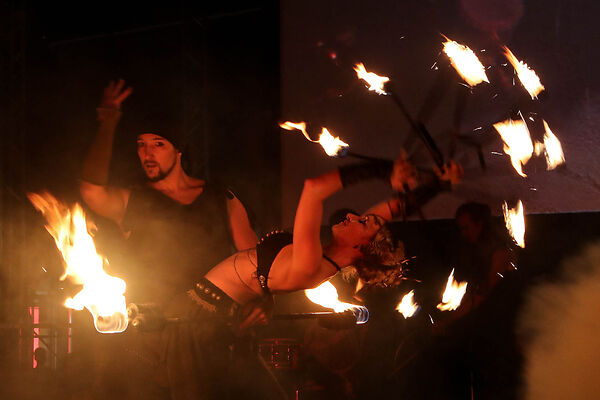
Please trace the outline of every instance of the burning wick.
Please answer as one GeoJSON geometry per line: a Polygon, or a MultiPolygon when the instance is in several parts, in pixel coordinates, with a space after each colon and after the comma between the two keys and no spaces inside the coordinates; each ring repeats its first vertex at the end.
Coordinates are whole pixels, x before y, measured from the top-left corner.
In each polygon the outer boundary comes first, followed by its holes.
{"type": "Polygon", "coordinates": [[[450,59],[452,65],[462,78],[472,87],[484,81],[490,83],[485,72],[485,68],[474,52],[468,47],[451,40],[442,34],[446,40],[443,50],[450,59]]]}
{"type": "Polygon", "coordinates": [[[311,139],[306,130],[306,126],[305,122],[296,123],[287,121],[279,125],[282,128],[286,130],[300,130],[308,141],[315,143],[319,143],[323,148],[328,156],[341,157],[345,155],[349,149],[349,145],[344,142],[340,139],[331,135],[327,128],[323,127],[318,140],[311,139]]]}
{"type": "Polygon", "coordinates": [[[534,151],[533,144],[526,123],[522,120],[505,120],[505,121],[497,123],[493,125],[501,137],[504,143],[504,152],[510,156],[513,167],[520,176],[524,177],[528,176],[522,171],[522,166],[528,162],[534,151]]]}
{"type": "Polygon", "coordinates": [[[384,90],[385,83],[389,81],[388,77],[376,75],[375,73],[369,72],[367,71],[362,63],[360,63],[355,65],[354,70],[356,71],[358,78],[366,82],[369,86],[369,91],[374,91],[379,94],[384,95],[388,93],[384,90]]]}
{"type": "Polygon", "coordinates": [[[525,245],[525,241],[524,238],[525,234],[525,230],[524,211],[522,202],[519,200],[515,209],[509,209],[506,202],[504,202],[503,207],[504,218],[507,229],[509,233],[517,245],[524,249],[525,245]]]}
{"type": "Polygon", "coordinates": [[[414,301],[414,290],[411,290],[408,294],[404,295],[400,303],[396,306],[396,311],[400,312],[406,320],[416,314],[420,307],[414,301]]]}
{"type": "Polygon", "coordinates": [[[467,286],[467,282],[457,282],[454,278],[453,274],[455,269],[452,269],[451,273],[448,278],[446,287],[442,297],[442,302],[436,306],[440,311],[451,311],[455,310],[459,307],[463,297],[466,292],[467,286]]]}
{"type": "Polygon", "coordinates": [[[536,99],[538,94],[545,89],[536,73],[531,69],[523,62],[518,60],[508,47],[504,46],[504,53],[508,60],[511,64],[515,70],[520,81],[523,86],[530,95],[532,99],[536,99]]]}
{"type": "Polygon", "coordinates": [[[335,312],[340,313],[350,309],[357,318],[357,324],[363,324],[367,322],[369,317],[368,311],[365,307],[339,301],[337,291],[331,282],[327,281],[315,288],[305,290],[306,297],[314,303],[324,307],[333,309],[335,312]]]}
{"type": "Polygon", "coordinates": [[[46,228],[53,238],[64,259],[66,269],[60,280],[69,277],[74,283],[83,285],[83,289],[72,298],[68,298],[64,304],[68,308],[79,310],[86,308],[93,316],[94,324],[97,331],[103,333],[115,333],[122,332],[128,327],[128,322],[125,297],[126,284],[123,280],[106,274],[103,268],[106,260],[97,254],[93,238],[88,232],[84,212],[78,203],[71,210],[48,193],[39,194],[29,193],[28,197],[36,209],[42,213],[48,222],[46,228]]]}

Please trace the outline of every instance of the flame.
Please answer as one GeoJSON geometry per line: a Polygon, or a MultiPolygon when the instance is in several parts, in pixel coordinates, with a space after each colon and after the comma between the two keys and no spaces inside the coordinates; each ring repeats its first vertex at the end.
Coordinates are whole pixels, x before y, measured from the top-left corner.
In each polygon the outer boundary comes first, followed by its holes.
{"type": "Polygon", "coordinates": [[[545,128],[544,143],[547,166],[547,169],[550,170],[554,169],[565,162],[565,160],[561,144],[557,137],[553,133],[550,129],[546,121],[544,119],[543,122],[545,128]]]}
{"type": "Polygon", "coordinates": [[[287,121],[279,125],[280,127],[287,130],[300,130],[308,141],[315,143],[319,143],[323,148],[328,156],[337,156],[343,154],[349,147],[349,145],[342,141],[339,137],[333,137],[327,129],[324,126],[318,140],[311,139],[306,130],[306,126],[305,122],[296,123],[287,121]]]}
{"type": "Polygon", "coordinates": [[[400,303],[397,304],[396,310],[401,313],[404,317],[406,319],[411,317],[418,311],[419,307],[414,301],[414,290],[411,290],[408,294],[404,295],[400,303]]]}
{"type": "Polygon", "coordinates": [[[534,151],[533,144],[526,123],[522,120],[505,120],[505,121],[497,123],[493,125],[500,135],[504,143],[504,152],[511,157],[511,162],[514,168],[521,177],[526,177],[522,169],[522,166],[529,161],[534,151]]]}
{"type": "Polygon", "coordinates": [[[287,121],[285,122],[280,124],[279,126],[284,129],[287,130],[299,130],[302,132],[306,139],[312,142],[317,142],[319,141],[312,140],[308,134],[306,130],[306,123],[304,122],[295,123],[293,122],[287,121]]]}
{"type": "Polygon", "coordinates": [[[490,83],[485,72],[485,68],[473,51],[468,47],[451,40],[444,36],[447,40],[444,44],[443,50],[449,57],[452,65],[459,74],[470,86],[474,86],[484,81],[490,83]]]}
{"type": "Polygon", "coordinates": [[[331,308],[336,312],[342,312],[360,306],[339,301],[337,291],[331,282],[327,281],[315,288],[305,290],[305,294],[312,302],[327,308],[331,308]]]}
{"type": "Polygon", "coordinates": [[[520,81],[523,86],[530,95],[532,99],[537,98],[537,95],[545,89],[536,73],[531,69],[523,62],[518,60],[514,55],[508,48],[509,47],[503,46],[504,53],[508,60],[511,64],[515,70],[520,81]]]}
{"type": "Polygon", "coordinates": [[[85,307],[92,314],[96,330],[103,333],[113,333],[122,332],[127,328],[128,322],[125,297],[126,284],[122,279],[107,275],[103,269],[105,260],[97,253],[92,237],[88,232],[84,212],[80,205],[76,203],[71,210],[48,193],[39,194],[29,193],[28,197],[36,209],[44,215],[48,223],[46,228],[53,238],[65,261],[66,269],[60,279],[70,278],[74,283],[83,285],[83,289],[73,297],[66,300],[65,306],[72,309],[81,310],[85,307]]]}
{"type": "Polygon", "coordinates": [[[455,269],[452,269],[451,273],[448,278],[446,287],[442,298],[442,302],[436,306],[438,309],[444,311],[450,311],[455,310],[459,307],[463,297],[466,292],[467,286],[467,282],[457,282],[454,278],[453,274],[455,269]]]}
{"type": "Polygon", "coordinates": [[[384,89],[385,84],[389,81],[388,77],[376,75],[375,73],[369,72],[365,69],[364,63],[360,63],[355,65],[354,70],[356,71],[358,78],[364,80],[369,86],[369,91],[374,91],[379,94],[383,95],[387,93],[384,89]]]}
{"type": "Polygon", "coordinates": [[[526,247],[525,246],[524,235],[525,237],[525,230],[524,211],[522,201],[521,203],[520,199],[515,209],[509,209],[506,201],[503,205],[503,210],[505,222],[507,229],[509,233],[516,243],[516,244],[522,248],[526,247]]]}

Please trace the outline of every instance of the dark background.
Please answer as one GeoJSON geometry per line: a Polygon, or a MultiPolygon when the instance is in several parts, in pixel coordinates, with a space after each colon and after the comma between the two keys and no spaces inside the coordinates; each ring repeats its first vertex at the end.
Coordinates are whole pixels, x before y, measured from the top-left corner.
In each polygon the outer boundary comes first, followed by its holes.
{"type": "MultiPolygon", "coordinates": [[[[522,199],[527,214],[599,210],[600,165],[593,149],[599,146],[594,126],[598,123],[600,77],[596,73],[599,40],[594,27],[599,5],[591,1],[499,1],[487,0],[425,1],[417,2],[385,0],[368,3],[332,1],[282,1],[282,119],[295,121],[304,120],[316,138],[323,125],[344,140],[355,153],[395,159],[403,148],[416,164],[431,167],[430,157],[392,100],[368,91],[356,77],[352,65],[362,61],[369,71],[390,77],[393,88],[414,118],[420,118],[436,141],[445,157],[449,157],[457,96],[466,89],[442,52],[443,34],[472,48],[482,60],[491,83],[479,84],[468,93],[459,128],[460,134],[481,146],[487,170],[481,171],[475,149],[464,142],[458,142],[454,159],[462,164],[468,178],[454,193],[440,196],[424,209],[428,218],[450,218],[460,203],[466,200],[477,200],[489,203],[495,215],[501,215],[501,202],[522,199]],[[501,140],[491,125],[514,115],[518,109],[527,117],[533,111],[538,122],[543,118],[562,142],[568,167],[560,171],[546,172],[542,160],[531,160],[525,167],[528,179],[517,176],[503,152],[501,140]],[[522,60],[537,72],[546,89],[534,102],[516,80],[513,87],[513,70],[500,51],[505,44],[522,60]],[[424,112],[436,99],[440,106],[429,112],[424,112]]],[[[284,132],[283,137],[283,221],[291,223],[302,180],[308,174],[318,174],[348,160],[337,160],[326,157],[320,147],[306,144],[297,132],[284,132]]],[[[384,186],[373,184],[368,190],[356,189],[333,198],[325,209],[329,213],[343,205],[363,211],[386,193],[384,186]]],[[[541,132],[532,130],[534,139],[541,132]]]]}
{"type": "MultiPolygon", "coordinates": [[[[42,220],[25,199],[26,192],[47,189],[66,202],[78,201],[77,178],[82,159],[96,127],[95,110],[107,81],[123,78],[135,91],[123,105],[124,117],[115,147],[111,177],[114,184],[130,184],[140,179],[131,126],[157,111],[172,114],[187,142],[188,170],[195,175],[232,184],[255,214],[259,232],[291,225],[302,180],[348,161],[327,159],[320,148],[291,133],[281,134],[276,123],[282,120],[306,120],[313,133],[325,125],[359,153],[394,159],[403,147],[420,166],[431,167],[429,159],[390,100],[367,92],[354,76],[352,63],[362,61],[368,69],[391,77],[410,111],[417,115],[438,75],[445,72],[452,84],[439,109],[425,120],[446,155],[449,129],[459,80],[442,66],[440,33],[478,49],[486,49],[485,64],[495,66],[491,85],[472,90],[461,125],[462,133],[474,135],[484,148],[488,170],[482,171],[471,148],[459,146],[456,157],[466,168],[465,183],[456,193],[440,197],[425,208],[425,216],[439,220],[394,225],[395,232],[405,240],[410,255],[415,255],[424,283],[417,288],[421,299],[435,296],[451,268],[444,255],[457,235],[451,218],[457,205],[466,200],[485,200],[498,215],[502,201],[524,200],[527,213],[527,247],[519,253],[519,273],[503,283],[481,314],[483,349],[494,349],[482,357],[490,362],[503,353],[508,360],[488,382],[489,388],[508,387],[506,399],[517,394],[522,366],[514,329],[522,300],[531,284],[551,279],[561,262],[598,236],[599,175],[597,127],[600,110],[596,24],[598,3],[580,0],[484,2],[462,1],[378,1],[373,3],[338,1],[153,2],[50,2],[13,0],[0,3],[0,94],[1,211],[0,272],[1,364],[3,376],[32,369],[30,307],[41,306],[45,334],[54,335],[57,344],[53,367],[60,372],[62,355],[66,350],[66,314],[61,305],[66,287],[57,280],[63,268],[42,220]],[[489,125],[503,118],[515,107],[542,114],[563,144],[568,168],[550,172],[532,161],[526,168],[529,179],[517,177],[505,156],[492,156],[503,147],[489,125]],[[520,89],[501,83],[507,72],[502,66],[491,31],[539,73],[547,91],[534,103],[520,89]],[[509,21],[497,26],[489,21],[509,21]]],[[[410,287],[403,286],[372,306],[372,322],[359,329],[364,346],[353,370],[374,372],[353,378],[361,390],[377,387],[385,394],[425,390],[429,372],[414,366],[414,375],[394,381],[394,387],[380,386],[382,371],[393,368],[393,352],[429,324],[425,305],[417,319],[404,322],[389,310],[410,287]]],[[[371,184],[336,196],[325,205],[328,213],[344,205],[363,210],[388,191],[381,185],[371,184]]],[[[307,356],[306,371],[281,375],[289,387],[311,381],[318,372],[343,386],[323,365],[307,356]]],[[[263,337],[289,337],[303,341],[311,324],[274,324],[259,334],[263,337]]],[[[301,293],[278,299],[279,312],[312,310],[301,293]]],[[[96,221],[109,236],[115,229],[100,219],[96,221]]],[[[72,346],[79,345],[76,331],[72,346]]]]}

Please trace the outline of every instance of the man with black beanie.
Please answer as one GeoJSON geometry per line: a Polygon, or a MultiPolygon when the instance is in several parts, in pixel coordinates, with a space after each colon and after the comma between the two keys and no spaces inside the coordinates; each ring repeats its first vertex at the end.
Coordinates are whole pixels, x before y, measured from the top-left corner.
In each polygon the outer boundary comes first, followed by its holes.
{"type": "MultiPolygon", "coordinates": [[[[176,294],[182,293],[203,277],[208,270],[231,254],[234,249],[241,250],[254,247],[258,241],[244,206],[231,189],[190,176],[182,167],[182,147],[181,133],[172,117],[158,111],[137,124],[135,131],[137,138],[137,153],[146,178],[143,184],[130,187],[109,186],[109,170],[115,133],[121,114],[121,104],[132,92],[131,88],[125,88],[123,79],[105,88],[101,105],[97,110],[100,125],[84,161],[80,183],[80,192],[84,201],[92,211],[117,223],[125,238],[123,246],[110,260],[111,266],[127,283],[126,301],[138,303],[153,303],[164,310],[168,308],[176,294]]],[[[141,377],[167,373],[171,382],[171,371],[159,371],[165,364],[165,357],[181,358],[193,350],[183,331],[167,333],[145,334],[130,328],[118,339],[103,338],[103,346],[114,341],[113,350],[105,350],[106,358],[124,348],[126,354],[137,354],[140,358],[131,360],[136,369],[147,369],[141,377]],[[165,356],[166,341],[177,350],[165,356]]],[[[131,383],[113,383],[123,390],[139,386],[131,383]]],[[[162,398],[161,390],[156,389],[157,397],[147,395],[151,398],[162,398]]],[[[135,392],[130,396],[122,392],[125,398],[135,397],[135,392]]],[[[149,379],[143,387],[151,386],[149,379]]],[[[189,379],[194,379],[192,370],[189,379]]]]}

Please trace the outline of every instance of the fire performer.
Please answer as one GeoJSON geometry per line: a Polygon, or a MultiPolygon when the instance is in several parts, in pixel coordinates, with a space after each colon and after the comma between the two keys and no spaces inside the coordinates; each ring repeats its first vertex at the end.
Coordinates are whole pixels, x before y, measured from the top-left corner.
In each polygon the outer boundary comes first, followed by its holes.
{"type": "Polygon", "coordinates": [[[460,232],[461,242],[457,256],[456,267],[456,276],[458,280],[469,282],[465,299],[461,303],[461,307],[453,314],[455,318],[465,314],[480,304],[505,275],[514,269],[515,255],[509,243],[507,235],[496,231],[492,225],[491,208],[486,204],[474,202],[468,202],[461,205],[456,211],[455,220],[460,232]]]}
{"type": "MultiPolygon", "coordinates": [[[[344,187],[367,179],[378,178],[390,181],[393,188],[399,191],[416,186],[415,169],[401,157],[396,163],[376,162],[347,166],[305,182],[296,214],[293,233],[274,232],[260,240],[257,247],[236,253],[215,266],[194,288],[177,299],[165,315],[170,318],[181,318],[204,323],[171,325],[166,330],[178,330],[181,341],[169,343],[166,359],[174,399],[199,397],[217,398],[232,385],[227,376],[227,360],[222,361],[232,340],[231,317],[239,314],[245,306],[260,298],[270,298],[272,294],[295,291],[315,287],[345,267],[354,266],[362,280],[366,282],[389,278],[389,272],[401,271],[404,254],[403,243],[393,241],[390,232],[385,226],[386,219],[372,212],[362,215],[348,214],[345,220],[333,226],[331,243],[321,246],[320,231],[324,200],[344,187]],[[192,347],[204,353],[204,357],[185,357],[192,347]]],[[[438,175],[440,179],[456,181],[461,169],[454,165],[438,175]]],[[[244,314],[244,322],[237,327],[242,328],[265,317],[254,310],[248,319],[244,314]]],[[[387,205],[376,209],[391,210],[387,205]]]]}
{"type": "MultiPolygon", "coordinates": [[[[181,293],[197,281],[214,265],[231,254],[234,246],[238,250],[254,247],[258,239],[249,222],[248,214],[243,204],[231,190],[188,175],[182,166],[182,141],[174,123],[158,113],[139,123],[137,129],[137,153],[146,178],[145,185],[130,187],[114,187],[109,185],[109,170],[115,133],[121,116],[121,104],[132,92],[132,88],[125,88],[123,80],[110,83],[104,90],[101,104],[97,111],[100,125],[84,161],[80,184],[81,196],[88,207],[98,214],[117,223],[124,235],[124,251],[115,252],[111,265],[119,268],[118,275],[127,281],[127,301],[144,303],[150,301],[162,308],[167,306],[175,294],[181,293]]],[[[169,395],[154,376],[166,340],[175,339],[156,333],[137,333],[129,329],[125,334],[99,341],[99,360],[94,367],[98,370],[96,376],[109,382],[96,382],[94,386],[110,393],[111,387],[121,387],[121,397],[165,398],[169,395]],[[116,369],[127,369],[129,373],[118,376],[106,372],[116,369]],[[121,358],[120,368],[115,368],[113,359],[121,358]]]]}
{"type": "Polygon", "coordinates": [[[105,89],[101,105],[97,110],[100,126],[84,161],[80,184],[80,192],[85,203],[95,212],[117,223],[126,237],[132,260],[127,260],[126,279],[128,283],[128,298],[134,301],[146,301],[151,298],[153,302],[165,302],[205,274],[208,269],[231,253],[231,238],[237,250],[253,247],[257,240],[256,233],[252,230],[245,207],[230,189],[224,189],[188,175],[182,167],[182,145],[179,132],[163,118],[151,118],[140,123],[137,135],[137,152],[147,180],[144,185],[130,188],[108,186],[109,170],[114,136],[121,114],[121,104],[132,92],[131,88],[124,88],[124,83],[121,79],[118,83],[111,82],[105,89]],[[139,269],[132,273],[136,264],[139,269]],[[177,262],[172,262],[176,254],[177,262]]]}

